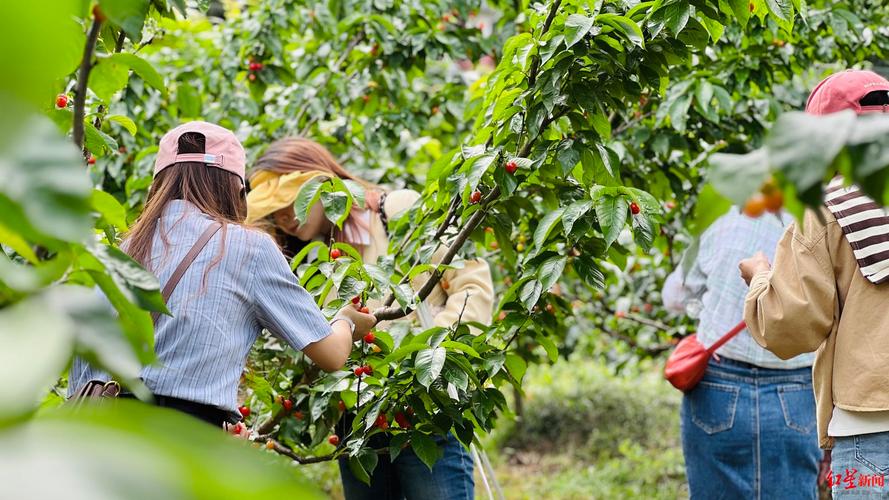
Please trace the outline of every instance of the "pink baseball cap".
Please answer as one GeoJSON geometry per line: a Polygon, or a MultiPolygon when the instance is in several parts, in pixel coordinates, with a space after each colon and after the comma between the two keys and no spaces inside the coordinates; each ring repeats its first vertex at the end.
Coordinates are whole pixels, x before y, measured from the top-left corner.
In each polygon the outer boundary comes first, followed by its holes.
{"type": "Polygon", "coordinates": [[[229,130],[217,125],[200,121],[193,121],[181,125],[170,131],[162,137],[155,163],[154,175],[174,164],[181,162],[200,162],[235,174],[244,182],[245,178],[246,156],[244,149],[237,137],[229,130]],[[205,153],[178,153],[178,145],[179,139],[183,134],[190,132],[199,133],[205,137],[205,153]]]}
{"type": "Polygon", "coordinates": [[[806,112],[815,115],[822,115],[850,109],[859,114],[871,112],[886,112],[887,106],[878,105],[862,106],[859,101],[871,92],[880,91],[889,91],[889,81],[872,71],[860,70],[847,70],[832,75],[820,82],[811,93],[806,103],[806,112]]]}

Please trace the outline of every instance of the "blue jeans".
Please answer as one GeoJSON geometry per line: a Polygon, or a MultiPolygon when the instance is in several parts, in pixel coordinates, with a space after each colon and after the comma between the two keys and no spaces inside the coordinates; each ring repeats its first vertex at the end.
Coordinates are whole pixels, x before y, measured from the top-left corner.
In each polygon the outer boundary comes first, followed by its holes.
{"type": "Polygon", "coordinates": [[[681,408],[681,436],[691,499],[707,500],[726,499],[816,499],[818,467],[821,454],[817,439],[815,407],[810,368],[783,370],[762,368],[723,357],[718,363],[711,359],[703,380],[684,396],[681,408]]]}
{"type": "Polygon", "coordinates": [[[889,466],[889,431],[848,437],[836,437],[832,453],[831,476],[830,481],[833,499],[889,499],[889,466]]]}
{"type": "MultiPolygon", "coordinates": [[[[349,500],[435,500],[474,500],[474,465],[471,455],[451,433],[445,438],[440,438],[439,445],[443,450],[443,456],[434,464],[432,471],[421,461],[410,447],[403,449],[393,463],[387,454],[380,455],[378,464],[371,478],[370,487],[351,474],[347,460],[340,458],[339,463],[345,498],[349,500]]],[[[376,448],[388,445],[388,438],[379,443],[373,442],[374,438],[384,436],[374,436],[370,445],[376,448]]]]}

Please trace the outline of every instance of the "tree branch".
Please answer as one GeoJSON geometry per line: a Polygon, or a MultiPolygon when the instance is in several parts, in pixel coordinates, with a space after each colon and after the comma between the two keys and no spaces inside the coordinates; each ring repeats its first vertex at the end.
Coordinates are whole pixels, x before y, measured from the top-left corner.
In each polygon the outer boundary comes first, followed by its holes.
{"type": "MultiPolygon", "coordinates": [[[[75,89],[73,123],[73,139],[78,148],[83,149],[84,137],[84,127],[85,105],[86,94],[89,75],[92,68],[92,59],[95,48],[101,27],[101,21],[94,17],[90,29],[88,33],[81,63],[78,74],[78,81],[75,89]]],[[[86,157],[88,153],[84,150],[84,156],[86,157]]]]}
{"type": "MultiPolygon", "coordinates": [[[[550,27],[561,4],[561,0],[555,0],[542,27],[541,35],[547,32],[550,27]]],[[[539,68],[540,60],[539,56],[536,55],[529,70],[528,85],[529,89],[534,86],[539,68]]]]}

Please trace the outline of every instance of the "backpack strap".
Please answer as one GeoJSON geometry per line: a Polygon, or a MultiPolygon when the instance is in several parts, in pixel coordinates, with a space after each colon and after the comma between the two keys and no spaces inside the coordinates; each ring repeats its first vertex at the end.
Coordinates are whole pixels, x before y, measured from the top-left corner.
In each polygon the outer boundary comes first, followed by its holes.
{"type": "MultiPolygon", "coordinates": [[[[184,274],[198,255],[214,235],[221,229],[222,225],[218,222],[214,222],[204,231],[179,264],[162,290],[162,298],[166,304],[184,274]]],[[[152,312],[152,321],[156,324],[160,316],[160,312],[152,312]]]]}
{"type": "Polygon", "coordinates": [[[388,223],[389,223],[388,216],[385,210],[385,204],[388,193],[384,191],[380,196],[378,207],[378,213],[385,231],[386,235],[389,236],[389,232],[388,223]]]}

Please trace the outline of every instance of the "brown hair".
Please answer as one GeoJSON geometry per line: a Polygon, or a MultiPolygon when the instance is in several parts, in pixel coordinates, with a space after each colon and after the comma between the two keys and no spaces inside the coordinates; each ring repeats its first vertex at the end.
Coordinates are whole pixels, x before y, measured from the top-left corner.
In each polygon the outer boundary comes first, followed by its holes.
{"type": "MultiPolygon", "coordinates": [[[[251,179],[258,171],[271,171],[280,174],[286,174],[297,172],[320,171],[342,179],[348,179],[360,183],[366,190],[366,205],[368,209],[378,212],[381,189],[377,186],[353,175],[340,165],[330,152],[322,145],[310,139],[299,137],[285,137],[272,143],[254,164],[250,174],[251,179]]],[[[353,217],[359,209],[353,207],[349,217],[364,229],[368,229],[362,219],[353,217]]],[[[333,235],[337,240],[342,239],[342,231],[336,230],[333,235]]]]}
{"type": "MultiPolygon", "coordinates": [[[[209,270],[220,262],[224,254],[227,224],[243,225],[246,218],[247,208],[243,183],[237,175],[199,162],[180,162],[165,168],[155,176],[142,213],[129,232],[122,247],[132,258],[150,270],[154,237],[161,217],[167,204],[173,200],[184,200],[222,225],[220,251],[204,272],[205,280],[209,270]]],[[[188,132],[179,137],[178,148],[179,153],[205,153],[205,137],[198,133],[188,132]]],[[[165,231],[160,231],[160,236],[165,246],[170,245],[165,231]]]]}

